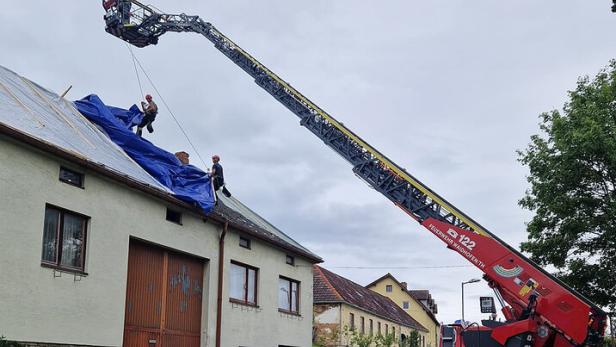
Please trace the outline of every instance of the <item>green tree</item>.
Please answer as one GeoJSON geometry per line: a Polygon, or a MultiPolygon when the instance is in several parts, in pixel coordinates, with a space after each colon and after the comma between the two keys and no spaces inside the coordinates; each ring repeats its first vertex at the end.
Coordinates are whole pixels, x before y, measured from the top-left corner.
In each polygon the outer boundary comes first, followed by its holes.
{"type": "Polygon", "coordinates": [[[370,335],[362,334],[359,333],[355,330],[354,330],[350,339],[351,345],[355,347],[367,347],[371,346],[374,341],[374,337],[370,335]]]}
{"type": "Polygon", "coordinates": [[[375,341],[374,341],[377,347],[392,347],[397,341],[395,334],[389,333],[384,333],[386,334],[376,336],[375,341]]]}
{"type": "Polygon", "coordinates": [[[615,308],[616,302],[616,204],[616,63],[614,60],[592,80],[587,77],[579,79],[576,89],[569,92],[569,100],[561,111],[554,110],[541,115],[540,129],[542,134],[532,136],[527,149],[518,152],[520,162],[531,170],[528,179],[530,188],[519,202],[521,206],[534,212],[534,216],[527,226],[528,240],[521,245],[523,251],[530,253],[532,259],[542,265],[552,265],[557,269],[556,275],[599,305],[615,308]]]}
{"type": "Polygon", "coordinates": [[[420,336],[418,332],[414,330],[404,339],[400,339],[399,347],[419,347],[420,345],[420,336]]]}

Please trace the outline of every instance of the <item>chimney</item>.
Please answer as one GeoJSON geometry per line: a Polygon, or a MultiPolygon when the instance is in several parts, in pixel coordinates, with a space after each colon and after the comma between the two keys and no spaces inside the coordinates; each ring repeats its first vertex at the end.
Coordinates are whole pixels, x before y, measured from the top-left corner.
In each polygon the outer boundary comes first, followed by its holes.
{"type": "Polygon", "coordinates": [[[184,165],[188,165],[189,163],[189,155],[187,152],[183,151],[180,151],[175,153],[176,158],[184,165]]]}
{"type": "Polygon", "coordinates": [[[402,286],[404,290],[408,290],[407,286],[407,282],[401,282],[401,286],[402,286]]]}

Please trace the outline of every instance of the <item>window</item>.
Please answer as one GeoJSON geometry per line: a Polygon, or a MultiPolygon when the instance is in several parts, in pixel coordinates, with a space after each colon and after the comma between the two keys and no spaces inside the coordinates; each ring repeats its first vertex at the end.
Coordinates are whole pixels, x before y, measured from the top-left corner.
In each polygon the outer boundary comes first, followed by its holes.
{"type": "Polygon", "coordinates": [[[286,255],[286,264],[294,266],[295,264],[295,259],[294,257],[290,255],[286,255]]]}
{"type": "Polygon", "coordinates": [[[422,346],[426,347],[425,346],[425,336],[421,336],[422,344],[422,346]]]}
{"type": "Polygon", "coordinates": [[[230,292],[229,296],[231,301],[243,304],[256,306],[257,302],[257,275],[258,269],[247,265],[231,261],[230,272],[231,270],[229,282],[230,292]]]}
{"type": "Polygon", "coordinates": [[[281,311],[295,314],[299,314],[299,282],[284,277],[280,277],[279,279],[278,302],[279,311],[281,311]]]}
{"type": "Polygon", "coordinates": [[[390,293],[391,291],[392,293],[393,289],[392,285],[386,285],[386,292],[390,293]]]}
{"type": "Polygon", "coordinates": [[[166,213],[166,220],[177,224],[182,225],[182,216],[181,212],[175,211],[169,208],[167,208],[166,213]]]}
{"type": "Polygon", "coordinates": [[[350,329],[353,330],[355,329],[355,319],[354,319],[355,317],[353,313],[350,313],[349,316],[350,325],[350,329]]]}
{"type": "Polygon", "coordinates": [[[83,188],[83,181],[84,175],[75,171],[68,169],[64,167],[60,167],[60,169],[59,180],[65,183],[76,186],[76,187],[83,188]]]}
{"type": "Polygon", "coordinates": [[[239,242],[239,246],[244,248],[251,249],[251,243],[250,239],[245,238],[240,236],[239,242]]]}
{"type": "Polygon", "coordinates": [[[392,326],[392,336],[393,334],[395,338],[396,335],[396,331],[394,326],[392,326]]]}
{"type": "Polygon", "coordinates": [[[369,319],[369,335],[372,336],[373,336],[373,320],[371,319],[369,319]]]}
{"type": "Polygon", "coordinates": [[[403,309],[409,309],[409,303],[408,301],[404,301],[403,304],[403,309]]]}
{"type": "Polygon", "coordinates": [[[381,335],[381,322],[377,322],[377,331],[378,335],[381,335]]]}
{"type": "Polygon", "coordinates": [[[363,316],[361,317],[360,318],[360,332],[362,335],[365,334],[365,320],[363,316]]]}
{"type": "Polygon", "coordinates": [[[42,255],[42,264],[70,270],[83,271],[85,262],[85,251],[87,224],[88,217],[55,207],[47,205],[44,218],[43,244],[42,255]]]}
{"type": "Polygon", "coordinates": [[[388,328],[388,324],[385,324],[385,332],[384,330],[385,334],[386,336],[389,332],[388,328]]]}

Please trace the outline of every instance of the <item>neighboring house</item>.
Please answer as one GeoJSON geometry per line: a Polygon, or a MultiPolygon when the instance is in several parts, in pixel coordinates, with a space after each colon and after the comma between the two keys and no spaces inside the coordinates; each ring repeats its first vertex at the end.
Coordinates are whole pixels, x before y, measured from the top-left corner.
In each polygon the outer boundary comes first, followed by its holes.
{"type": "Polygon", "coordinates": [[[369,335],[392,334],[396,336],[396,341],[405,340],[410,336],[411,332],[416,331],[422,336],[426,334],[428,330],[399,307],[390,299],[323,268],[315,265],[314,270],[314,282],[313,286],[314,296],[314,342],[323,343],[327,346],[346,346],[349,341],[344,336],[345,327],[361,334],[369,335]]]}
{"type": "MultiPolygon", "coordinates": [[[[436,303],[433,299],[429,290],[409,290],[409,292],[414,298],[420,302],[434,314],[438,314],[438,308],[436,303]]],[[[403,282],[401,283],[404,285],[407,283],[403,282]]]]}
{"type": "Polygon", "coordinates": [[[429,333],[422,337],[420,347],[439,347],[440,325],[435,315],[437,307],[427,290],[408,290],[406,282],[400,282],[389,273],[387,274],[367,285],[366,288],[385,296],[391,299],[401,308],[429,330],[429,333]]]}
{"type": "Polygon", "coordinates": [[[320,258],[271,225],[234,198],[221,198],[213,212],[206,215],[198,209],[177,199],[130,158],[102,132],[77,112],[71,103],[0,66],[0,246],[0,336],[32,346],[215,346],[220,347],[255,346],[311,346],[312,320],[312,265],[321,262],[320,258]]]}

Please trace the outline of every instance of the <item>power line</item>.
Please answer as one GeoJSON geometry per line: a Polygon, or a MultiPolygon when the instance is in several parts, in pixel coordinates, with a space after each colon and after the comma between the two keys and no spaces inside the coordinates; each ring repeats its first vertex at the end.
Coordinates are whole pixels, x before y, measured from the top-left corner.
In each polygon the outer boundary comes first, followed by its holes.
{"type": "Polygon", "coordinates": [[[192,148],[206,169],[210,170],[208,166],[205,162],[199,152],[194,145],[190,139],[188,135],[170,108],[152,80],[147,72],[144,68],[139,60],[135,55],[129,45],[129,50],[133,58],[137,63],[150,83],[154,89],[156,93],[163,103],[167,110],[171,115],[175,122],[178,126],[182,132],[192,148]]]}
{"type": "Polygon", "coordinates": [[[438,265],[436,266],[326,266],[326,268],[331,269],[349,269],[372,270],[404,270],[411,269],[409,270],[420,269],[439,269],[462,268],[470,268],[474,266],[470,265],[438,265]]]}

